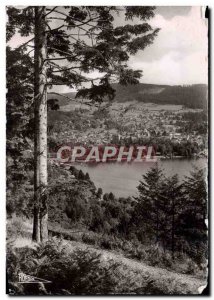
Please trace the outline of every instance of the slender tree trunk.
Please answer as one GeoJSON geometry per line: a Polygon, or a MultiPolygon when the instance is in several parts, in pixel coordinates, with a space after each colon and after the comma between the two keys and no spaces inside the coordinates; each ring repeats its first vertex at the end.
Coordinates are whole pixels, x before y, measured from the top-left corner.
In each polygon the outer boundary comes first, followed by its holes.
{"type": "Polygon", "coordinates": [[[173,194],[172,201],[172,224],[171,239],[171,243],[172,259],[174,260],[175,244],[175,208],[174,197],[173,199],[174,195],[173,194]]]}
{"type": "Polygon", "coordinates": [[[34,212],[33,235],[33,239],[37,242],[46,241],[48,238],[48,220],[47,197],[47,102],[46,79],[46,38],[45,7],[39,6],[35,8],[35,43],[34,66],[34,107],[35,127],[34,150],[34,212]]]}
{"type": "Polygon", "coordinates": [[[157,208],[156,219],[156,243],[160,242],[159,241],[159,213],[157,208]]]}
{"type": "MultiPolygon", "coordinates": [[[[158,244],[159,240],[159,214],[158,199],[156,195],[155,198],[155,202],[156,218],[156,244],[158,244]]],[[[157,192],[159,188],[157,185],[157,192]]]]}

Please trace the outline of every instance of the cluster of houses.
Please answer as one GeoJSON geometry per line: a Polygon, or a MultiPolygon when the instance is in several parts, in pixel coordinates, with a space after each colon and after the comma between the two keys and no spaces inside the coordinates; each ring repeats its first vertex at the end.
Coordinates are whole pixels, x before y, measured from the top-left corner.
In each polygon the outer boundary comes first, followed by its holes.
{"type": "Polygon", "coordinates": [[[59,142],[68,143],[72,142],[79,143],[83,145],[96,145],[112,143],[116,144],[120,142],[137,142],[142,139],[148,139],[152,138],[158,140],[160,138],[170,140],[174,142],[180,143],[184,141],[191,141],[199,145],[204,144],[205,137],[195,132],[185,132],[184,128],[186,121],[182,121],[182,110],[180,109],[176,111],[174,110],[166,111],[168,110],[150,110],[138,107],[136,108],[132,105],[130,109],[123,105],[120,105],[118,110],[109,108],[108,118],[94,118],[93,114],[85,112],[82,117],[81,125],[76,126],[72,122],[64,123],[60,120],[60,130],[52,131],[52,137],[59,142]],[[109,122],[111,126],[106,125],[109,122]]]}

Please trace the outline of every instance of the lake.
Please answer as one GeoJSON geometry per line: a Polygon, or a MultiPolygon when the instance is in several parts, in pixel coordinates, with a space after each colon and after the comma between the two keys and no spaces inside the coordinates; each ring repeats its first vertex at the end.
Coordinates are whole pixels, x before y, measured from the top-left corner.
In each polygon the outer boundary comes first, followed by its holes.
{"type": "MultiPolygon", "coordinates": [[[[137,186],[145,173],[152,167],[154,167],[155,163],[144,162],[140,163],[129,163],[126,162],[122,163],[101,163],[75,164],[75,167],[82,170],[84,173],[88,172],[92,181],[94,182],[97,188],[101,187],[104,193],[113,192],[117,196],[125,197],[137,195],[137,186]]],[[[178,174],[180,181],[185,177],[183,176],[188,176],[195,166],[199,168],[207,167],[207,159],[203,158],[197,159],[180,159],[162,160],[158,160],[157,164],[164,170],[166,175],[170,176],[171,175],[178,174]]]]}

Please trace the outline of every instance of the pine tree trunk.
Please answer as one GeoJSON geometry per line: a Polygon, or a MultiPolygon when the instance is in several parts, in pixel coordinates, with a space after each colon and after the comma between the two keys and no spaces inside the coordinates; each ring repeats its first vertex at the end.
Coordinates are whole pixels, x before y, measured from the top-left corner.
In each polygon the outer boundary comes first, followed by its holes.
{"type": "Polygon", "coordinates": [[[48,220],[47,197],[47,102],[46,79],[46,41],[45,7],[39,6],[35,8],[35,43],[34,66],[34,111],[35,121],[34,154],[34,212],[33,235],[33,239],[37,242],[46,241],[48,238],[48,220]]]}
{"type": "Polygon", "coordinates": [[[175,244],[175,206],[174,199],[172,196],[172,226],[171,239],[171,243],[172,259],[174,260],[175,244]]]}

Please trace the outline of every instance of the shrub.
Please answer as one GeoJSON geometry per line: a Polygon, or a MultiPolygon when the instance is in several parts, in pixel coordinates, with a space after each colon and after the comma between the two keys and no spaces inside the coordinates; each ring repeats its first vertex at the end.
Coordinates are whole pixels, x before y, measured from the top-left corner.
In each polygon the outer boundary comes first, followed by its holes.
{"type": "Polygon", "coordinates": [[[143,247],[137,247],[139,248],[134,248],[131,254],[131,257],[138,260],[144,260],[145,262],[146,258],[146,253],[144,249],[141,248],[143,247]]]}
{"type": "Polygon", "coordinates": [[[9,291],[16,295],[72,295],[109,294],[118,293],[124,291],[128,292],[132,291],[132,284],[134,284],[134,273],[129,274],[126,267],[121,268],[121,264],[111,260],[105,260],[105,264],[101,260],[101,254],[87,250],[83,250],[77,249],[73,251],[64,247],[62,243],[54,240],[39,246],[35,250],[27,247],[16,249],[9,248],[7,252],[7,273],[9,280],[9,291]],[[44,284],[16,284],[17,280],[19,271],[20,272],[50,281],[52,283],[44,284]]]}
{"type": "Polygon", "coordinates": [[[110,236],[106,235],[105,235],[101,237],[100,244],[101,248],[103,248],[109,250],[113,249],[114,247],[113,248],[112,238],[110,236]]]}
{"type": "Polygon", "coordinates": [[[186,268],[185,273],[188,274],[193,274],[198,272],[199,270],[198,266],[194,261],[189,258],[188,257],[186,264],[186,268]]]}
{"type": "Polygon", "coordinates": [[[82,236],[82,241],[87,244],[94,245],[96,245],[97,241],[97,237],[93,234],[89,233],[84,233],[82,236]]]}
{"type": "Polygon", "coordinates": [[[10,243],[7,253],[7,273],[9,293],[15,295],[95,295],[128,294],[158,295],[171,294],[188,294],[197,293],[197,284],[193,283],[191,285],[175,273],[171,273],[171,276],[163,271],[161,276],[156,276],[155,272],[144,271],[145,268],[135,269],[121,261],[120,263],[102,255],[89,249],[82,250],[71,247],[65,247],[65,242],[54,239],[47,243],[38,245],[33,249],[28,247],[20,248],[13,248],[10,243]],[[24,284],[17,283],[17,277],[20,272],[50,281],[52,283],[24,284]]]}
{"type": "Polygon", "coordinates": [[[17,217],[13,216],[13,218],[7,220],[7,239],[12,238],[23,237],[27,237],[27,238],[31,237],[31,232],[32,226],[31,222],[24,217],[17,217]],[[30,232],[29,230],[30,228],[30,232]]]}

